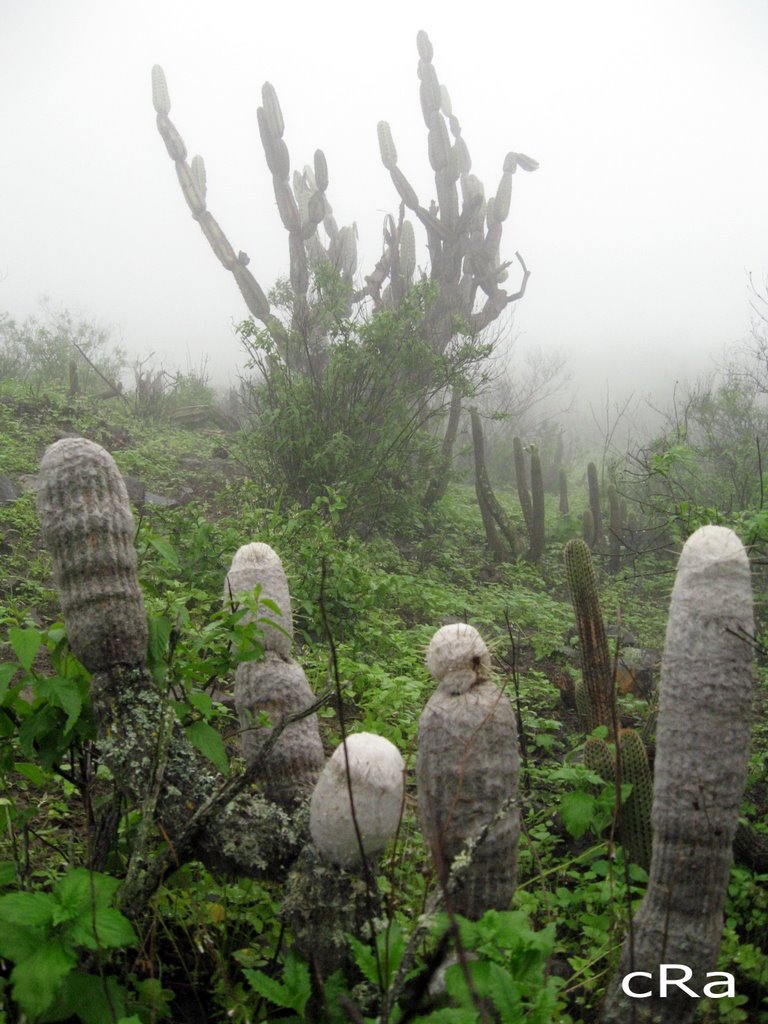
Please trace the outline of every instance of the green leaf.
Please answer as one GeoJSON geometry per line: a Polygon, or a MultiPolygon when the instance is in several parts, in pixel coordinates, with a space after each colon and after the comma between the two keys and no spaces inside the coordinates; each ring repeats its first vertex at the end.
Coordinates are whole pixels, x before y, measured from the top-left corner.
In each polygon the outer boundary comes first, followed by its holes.
{"type": "Polygon", "coordinates": [[[156,682],[162,682],[165,669],[165,658],[173,625],[172,621],[164,616],[147,615],[148,635],[148,663],[156,682]]]}
{"type": "Polygon", "coordinates": [[[0,920],[11,924],[32,927],[48,927],[52,922],[56,906],[55,898],[50,894],[39,892],[16,892],[0,897],[0,920]]]}
{"type": "Polygon", "coordinates": [[[281,984],[260,971],[248,969],[244,969],[244,973],[251,987],[260,995],[271,1003],[279,1007],[293,1009],[291,995],[286,986],[281,984]]]}
{"type": "Polygon", "coordinates": [[[11,627],[9,631],[9,639],[20,664],[28,671],[31,667],[34,659],[43,641],[41,632],[34,628],[11,627]]]}
{"type": "Polygon", "coordinates": [[[89,906],[72,924],[68,932],[73,944],[91,949],[114,948],[136,945],[138,940],[130,921],[118,910],[113,908],[100,908],[93,912],[89,906]]]}
{"type": "Polygon", "coordinates": [[[14,861],[0,861],[0,886],[6,886],[15,883],[17,876],[17,867],[14,861]]]}
{"type": "Polygon", "coordinates": [[[580,838],[588,829],[594,815],[595,800],[593,796],[583,791],[576,791],[562,795],[560,803],[560,813],[567,830],[574,839],[580,838]]]}
{"type": "Polygon", "coordinates": [[[150,545],[154,548],[164,561],[177,570],[181,568],[179,557],[172,545],[166,539],[159,537],[151,537],[149,540],[150,545]]]}
{"type": "Polygon", "coordinates": [[[30,957],[46,937],[46,932],[41,929],[0,921],[0,956],[15,963],[22,961],[30,957]]]}
{"type": "Polygon", "coordinates": [[[196,721],[185,728],[187,737],[200,753],[207,758],[225,775],[229,770],[229,764],[223,741],[220,735],[211,725],[203,721],[196,721]]]}
{"type": "Polygon", "coordinates": [[[50,1006],[62,982],[76,964],[76,957],[73,951],[64,946],[60,938],[50,938],[36,949],[30,956],[17,964],[11,974],[14,998],[25,1012],[32,1017],[39,1016],[50,1006]]]}
{"type": "Polygon", "coordinates": [[[36,764],[32,762],[16,762],[13,767],[16,772],[39,788],[43,788],[51,781],[51,775],[45,772],[36,764]]]}
{"type": "Polygon", "coordinates": [[[45,1016],[45,1020],[62,1020],[76,1017],[86,1024],[104,1024],[125,1013],[128,992],[114,977],[93,975],[78,971],[72,971],[65,978],[57,993],[53,1004],[45,1016]]]}
{"type": "Polygon", "coordinates": [[[14,663],[5,663],[0,665],[0,704],[4,701],[7,692],[10,685],[11,681],[18,671],[18,665],[14,663]]]}
{"type": "Polygon", "coordinates": [[[307,963],[301,959],[291,950],[286,957],[284,972],[284,984],[291,994],[292,1000],[290,1006],[302,1017],[311,993],[311,985],[310,972],[307,963]]]}
{"type": "Polygon", "coordinates": [[[35,680],[34,687],[35,696],[41,699],[46,700],[53,706],[64,710],[68,717],[64,729],[65,734],[71,730],[79,717],[82,710],[82,700],[78,686],[73,680],[58,676],[51,678],[42,677],[35,680]]]}

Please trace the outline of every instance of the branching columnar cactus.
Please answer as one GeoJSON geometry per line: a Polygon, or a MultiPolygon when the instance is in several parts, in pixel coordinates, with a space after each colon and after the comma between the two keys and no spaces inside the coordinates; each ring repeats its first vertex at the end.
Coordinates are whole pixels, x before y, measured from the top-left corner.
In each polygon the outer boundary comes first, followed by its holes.
{"type": "Polygon", "coordinates": [[[693,972],[688,986],[700,995],[717,959],[723,924],[723,909],[749,749],[754,621],[748,557],[734,532],[720,526],[704,526],[689,538],[680,557],[671,602],[662,666],[653,794],[653,849],[648,888],[635,919],[608,996],[603,1019],[606,1024],[687,1024],[696,1013],[696,1000],[677,987],[660,997],[656,988],[648,998],[634,1000],[622,991],[621,980],[633,970],[656,974],[661,963],[686,965],[693,972]]]}
{"type": "Polygon", "coordinates": [[[586,730],[589,734],[599,726],[607,726],[609,738],[613,738],[615,731],[615,686],[602,613],[598,594],[596,577],[589,549],[586,543],[579,538],[567,542],[564,553],[567,582],[576,617],[580,643],[582,675],[585,696],[586,730]]]}
{"type": "Polygon", "coordinates": [[[187,855],[194,842],[194,855],[214,869],[255,876],[281,875],[306,839],[279,807],[258,798],[248,789],[225,803],[216,801],[223,782],[190,744],[177,720],[169,718],[167,702],[157,688],[147,667],[147,627],[132,548],[135,531],[125,486],[113,459],[103,448],[83,438],[65,438],[48,448],[41,464],[38,507],[44,539],[52,555],[54,579],[61,594],[66,630],[73,651],[93,675],[91,689],[101,759],[108,765],[118,786],[138,804],[152,801],[157,819],[177,856],[187,855]],[[208,806],[208,816],[197,832],[188,828],[193,813],[208,806]]]}
{"type": "Polygon", "coordinates": [[[464,916],[478,919],[487,909],[507,909],[516,884],[517,845],[520,827],[517,803],[519,760],[515,716],[509,701],[491,680],[490,652],[477,631],[467,624],[454,624],[441,628],[432,638],[427,653],[427,666],[439,685],[420,716],[417,763],[418,807],[419,820],[433,858],[447,905],[464,916]]]}
{"type": "MultiPolygon", "coordinates": [[[[264,617],[275,620],[275,626],[260,621],[263,631],[264,656],[260,661],[241,662],[235,671],[235,704],[241,727],[241,745],[248,765],[259,757],[270,727],[259,722],[264,714],[274,726],[284,717],[296,714],[313,704],[315,697],[301,666],[289,657],[293,630],[288,583],[279,557],[267,544],[253,543],[241,547],[235,554],[225,585],[225,602],[260,587],[260,599],[273,601],[281,611],[279,615],[264,608],[264,617]]],[[[311,793],[325,761],[316,713],[286,725],[270,752],[261,772],[267,797],[287,809],[304,801],[311,793]]],[[[244,619],[252,617],[254,612],[248,612],[244,619]]]]}
{"type": "Polygon", "coordinates": [[[514,527],[495,496],[489,480],[485,457],[483,431],[478,410],[474,407],[470,410],[475,470],[475,486],[484,526],[487,542],[496,560],[502,561],[515,556],[517,549],[517,539],[514,527]],[[497,526],[503,535],[506,545],[498,537],[497,526]]]}
{"type": "Polygon", "coordinates": [[[561,467],[558,474],[559,504],[559,511],[562,516],[568,516],[570,511],[569,505],[567,475],[565,468],[561,467]]]}

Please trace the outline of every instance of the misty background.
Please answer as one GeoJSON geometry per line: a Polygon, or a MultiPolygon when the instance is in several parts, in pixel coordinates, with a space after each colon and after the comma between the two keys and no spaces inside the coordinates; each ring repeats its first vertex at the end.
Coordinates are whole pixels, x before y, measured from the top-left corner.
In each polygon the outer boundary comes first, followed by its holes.
{"type": "MultiPolygon", "coordinates": [[[[416,31],[429,32],[438,76],[446,85],[486,195],[494,194],[508,150],[529,154],[541,163],[535,174],[517,173],[502,243],[502,259],[519,250],[532,273],[527,290],[507,327],[517,352],[562,353],[582,404],[639,393],[668,394],[673,382],[711,369],[725,350],[750,335],[750,275],[759,287],[768,273],[765,102],[768,95],[768,7],[763,0],[648,0],[638,3],[597,0],[505,4],[453,13],[434,1],[371,8],[355,3],[265,5],[244,0],[222,0],[214,5],[173,0],[99,3],[94,0],[1,0],[0,5],[0,309],[19,319],[40,312],[40,298],[107,326],[133,359],[153,354],[168,367],[197,368],[206,357],[214,384],[234,382],[245,357],[232,327],[248,313],[231,275],[216,261],[185,203],[156,125],[149,78],[153,63],[164,66],[171,97],[171,117],[192,153],[205,158],[209,208],[265,290],[288,271],[287,237],[278,215],[255,120],[264,80],[276,86],[293,168],[302,168],[319,146],[328,158],[329,196],[337,222],[358,224],[359,275],[369,272],[381,253],[381,222],[400,202],[379,156],[375,125],[383,118],[390,123],[402,168],[426,206],[435,193],[418,96],[416,31]]],[[[417,223],[417,263],[428,265],[423,232],[417,223]]]]}

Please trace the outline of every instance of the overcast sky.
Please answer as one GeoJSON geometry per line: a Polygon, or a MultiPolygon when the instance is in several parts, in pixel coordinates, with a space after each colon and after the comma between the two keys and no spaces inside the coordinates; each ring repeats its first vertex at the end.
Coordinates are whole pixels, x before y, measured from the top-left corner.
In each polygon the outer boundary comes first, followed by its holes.
{"type": "MultiPolygon", "coordinates": [[[[535,174],[517,173],[501,256],[520,250],[532,272],[526,296],[516,307],[514,330],[523,345],[564,352],[577,380],[609,381],[614,392],[694,373],[749,330],[749,272],[760,283],[768,271],[768,3],[764,0],[533,0],[491,4],[311,2],[265,4],[259,0],[0,0],[0,307],[19,319],[38,310],[40,295],[109,325],[132,354],[156,353],[169,366],[197,365],[206,352],[217,376],[223,380],[242,356],[231,324],[247,314],[233,279],[217,262],[186,207],[154,120],[150,68],[158,62],[166,71],[174,121],[192,153],[205,157],[209,207],[266,290],[287,268],[287,238],[280,224],[255,124],[262,82],[273,82],[281,102],[293,168],[311,162],[315,147],[324,149],[330,170],[329,196],[338,224],[358,222],[361,270],[370,270],[381,251],[381,220],[399,201],[377,153],[376,123],[390,121],[401,164],[426,206],[434,194],[418,97],[416,31],[425,28],[433,42],[437,75],[446,84],[486,195],[494,194],[506,151],[523,151],[541,162],[535,174]]],[[[426,265],[426,251],[417,225],[418,260],[426,265]]]]}

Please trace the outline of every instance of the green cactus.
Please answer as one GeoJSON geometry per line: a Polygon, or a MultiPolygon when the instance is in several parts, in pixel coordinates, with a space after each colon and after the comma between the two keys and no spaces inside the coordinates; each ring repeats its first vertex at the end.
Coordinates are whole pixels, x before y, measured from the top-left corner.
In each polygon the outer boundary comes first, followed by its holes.
{"type": "Polygon", "coordinates": [[[592,516],[593,536],[592,549],[600,549],[603,544],[603,535],[601,501],[598,475],[596,465],[591,461],[587,468],[589,506],[592,516]]]}
{"type": "Polygon", "coordinates": [[[488,544],[497,560],[502,561],[517,553],[517,536],[513,525],[495,497],[489,481],[485,459],[483,434],[479,413],[474,406],[470,411],[475,467],[475,486],[488,544]],[[499,539],[497,527],[504,537],[507,546],[499,539]]]}
{"type": "MultiPolygon", "coordinates": [[[[619,837],[628,860],[648,870],[651,856],[651,813],[652,779],[644,743],[639,734],[631,729],[623,729],[619,731],[618,744],[620,755],[620,784],[631,783],[632,789],[621,807],[619,815],[619,837]]],[[[607,782],[613,783],[617,782],[616,763],[616,744],[590,735],[585,742],[584,764],[607,782]]]]}
{"type": "Polygon", "coordinates": [[[531,505],[531,524],[529,534],[529,548],[528,557],[530,561],[537,562],[543,553],[545,542],[545,524],[544,487],[541,460],[537,447],[532,445],[530,449],[531,505]]]}
{"type": "Polygon", "coordinates": [[[622,729],[619,733],[618,744],[620,755],[621,783],[632,783],[632,790],[622,805],[620,815],[620,837],[628,859],[647,870],[650,866],[652,833],[651,829],[652,779],[645,745],[640,735],[634,729],[622,729]]]}
{"type": "Polygon", "coordinates": [[[704,526],[689,538],[682,552],[673,589],[661,673],[652,814],[653,844],[648,887],[623,949],[615,977],[609,987],[603,1018],[604,1024],[640,1022],[688,1024],[696,1014],[696,1001],[678,988],[662,997],[656,992],[640,1003],[624,994],[620,981],[631,971],[657,972],[659,963],[685,964],[693,971],[689,986],[701,994],[708,972],[714,970],[722,934],[724,904],[732,857],[732,848],[745,781],[750,738],[750,714],[753,695],[751,638],[755,631],[748,557],[735,533],[721,526],[704,526]]]}
{"type": "Polygon", "coordinates": [[[570,511],[569,506],[567,473],[562,466],[558,473],[559,508],[560,516],[568,516],[570,511]]]}
{"type": "Polygon", "coordinates": [[[597,588],[597,581],[588,546],[580,539],[573,539],[566,545],[564,553],[567,582],[576,617],[580,642],[582,670],[586,699],[586,726],[589,733],[599,726],[606,726],[609,738],[613,738],[615,730],[615,688],[607,641],[597,588]]]}
{"type": "Polygon", "coordinates": [[[625,527],[627,510],[626,501],[620,500],[615,486],[610,485],[607,492],[609,505],[609,559],[608,564],[610,572],[614,573],[618,572],[621,566],[621,553],[625,535],[625,527]]]}
{"type": "Polygon", "coordinates": [[[436,866],[447,907],[469,918],[480,918],[487,909],[508,909],[516,883],[517,847],[520,828],[517,798],[519,771],[516,718],[510,702],[490,679],[490,656],[484,641],[473,627],[461,623],[442,627],[432,638],[427,653],[427,666],[439,685],[420,716],[417,762],[418,810],[420,824],[436,866]]]}
{"type": "Polygon", "coordinates": [[[527,481],[527,471],[523,446],[520,437],[516,436],[513,439],[513,454],[517,492],[523,516],[529,536],[532,528],[533,514],[531,497],[527,481]]]}

